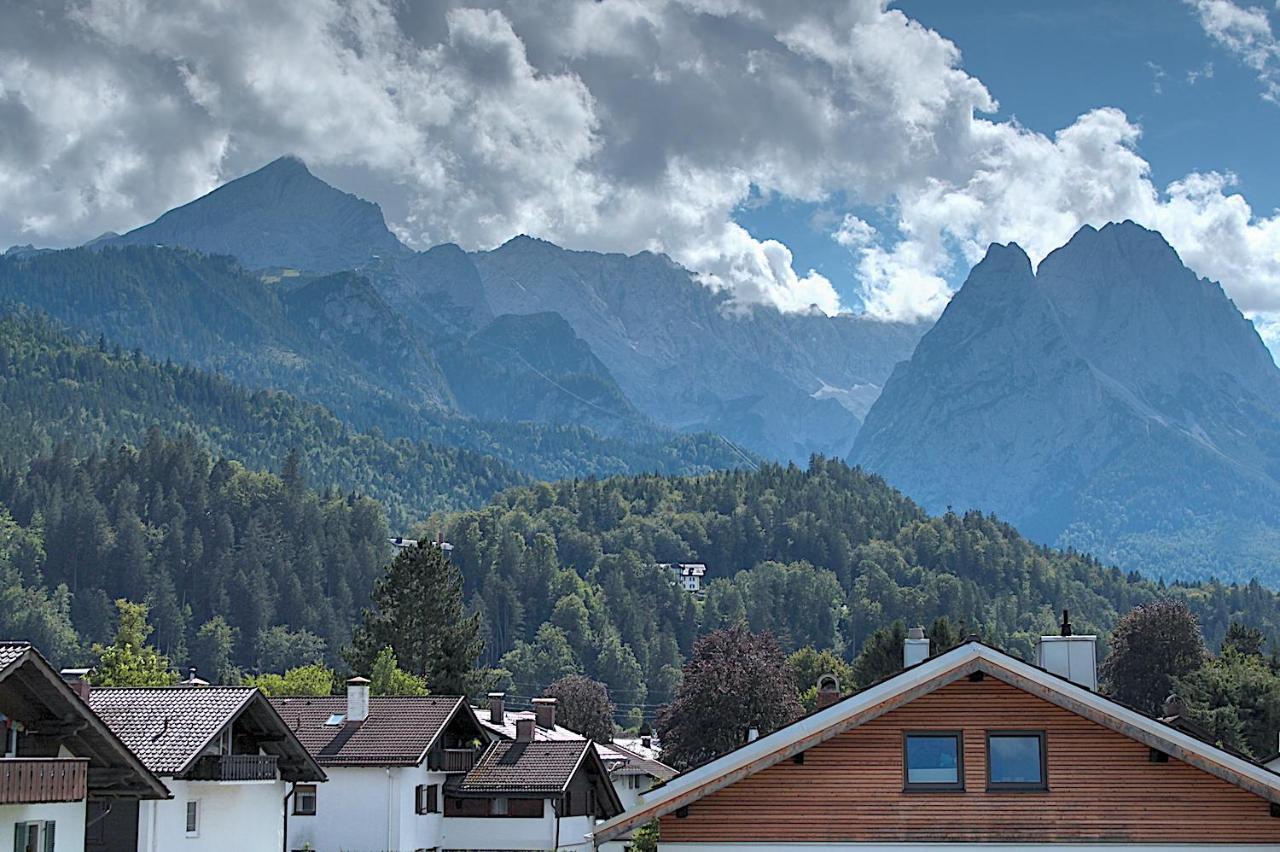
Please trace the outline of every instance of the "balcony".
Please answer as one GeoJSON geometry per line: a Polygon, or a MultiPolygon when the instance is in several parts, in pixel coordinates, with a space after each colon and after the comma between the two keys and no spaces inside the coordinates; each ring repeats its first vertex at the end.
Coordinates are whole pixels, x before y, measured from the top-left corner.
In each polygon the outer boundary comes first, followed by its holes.
{"type": "Polygon", "coordinates": [[[202,781],[241,782],[274,781],[277,777],[277,755],[209,755],[200,758],[191,773],[187,776],[189,780],[202,781]]]}
{"type": "Polygon", "coordinates": [[[461,749],[444,749],[430,753],[427,767],[432,771],[448,773],[465,773],[473,769],[475,758],[475,750],[468,748],[461,749]]]}
{"type": "Polygon", "coordinates": [[[71,802],[83,800],[87,795],[88,760],[83,758],[0,758],[0,805],[40,803],[71,802]]]}

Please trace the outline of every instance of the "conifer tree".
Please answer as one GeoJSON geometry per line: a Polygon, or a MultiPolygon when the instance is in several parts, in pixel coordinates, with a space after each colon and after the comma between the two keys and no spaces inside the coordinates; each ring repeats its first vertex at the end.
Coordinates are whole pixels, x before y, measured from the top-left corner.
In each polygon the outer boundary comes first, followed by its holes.
{"type": "Polygon", "coordinates": [[[478,614],[467,614],[464,604],[461,573],[432,542],[422,541],[417,546],[401,550],[388,566],[384,577],[377,581],[372,597],[373,607],[365,611],[363,623],[357,630],[347,654],[348,661],[357,672],[370,672],[381,650],[389,646],[405,670],[424,678],[428,687],[436,694],[466,694],[473,684],[475,665],[483,650],[478,614]]]}

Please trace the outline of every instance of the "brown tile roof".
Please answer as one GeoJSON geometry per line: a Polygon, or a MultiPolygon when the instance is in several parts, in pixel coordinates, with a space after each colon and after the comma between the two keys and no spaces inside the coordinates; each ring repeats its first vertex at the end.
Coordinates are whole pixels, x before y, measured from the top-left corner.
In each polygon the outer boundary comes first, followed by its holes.
{"type": "MultiPolygon", "coordinates": [[[[504,711],[502,723],[494,723],[488,713],[487,708],[477,711],[479,721],[484,727],[497,736],[504,739],[516,739],[516,724],[519,719],[536,719],[536,714],[532,711],[504,711]]],[[[636,765],[637,761],[644,761],[643,757],[632,751],[612,742],[595,744],[597,752],[609,771],[613,772],[626,765],[636,765]]],[[[534,741],[578,741],[585,738],[581,733],[557,724],[550,728],[534,725],[534,741]]],[[[653,761],[657,766],[666,770],[665,774],[645,771],[631,774],[650,774],[664,779],[674,776],[675,770],[653,761]]]]}
{"type": "Polygon", "coordinates": [[[182,773],[205,746],[233,719],[257,693],[253,687],[213,687],[205,688],[161,687],[157,688],[93,688],[88,701],[92,709],[150,770],[161,775],[173,775],[182,773]]]}
{"type": "Polygon", "coordinates": [[[415,765],[421,762],[431,745],[463,706],[469,707],[463,698],[454,696],[400,697],[370,697],[368,718],[362,723],[346,723],[347,699],[343,696],[272,698],[273,705],[306,748],[321,765],[415,765]],[[344,716],[343,724],[325,725],[330,716],[344,716]]]}
{"type": "Polygon", "coordinates": [[[532,742],[500,741],[493,743],[465,776],[458,788],[465,792],[519,792],[556,794],[564,791],[578,768],[591,749],[590,740],[536,740],[532,742]]]}

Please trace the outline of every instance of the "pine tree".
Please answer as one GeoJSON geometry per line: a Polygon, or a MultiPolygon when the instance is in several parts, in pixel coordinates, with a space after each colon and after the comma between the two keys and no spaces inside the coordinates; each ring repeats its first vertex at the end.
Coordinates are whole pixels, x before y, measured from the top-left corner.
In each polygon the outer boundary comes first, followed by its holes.
{"type": "Polygon", "coordinates": [[[467,694],[471,686],[476,662],[483,650],[479,616],[465,612],[461,573],[432,542],[424,541],[414,547],[401,550],[389,565],[383,578],[376,582],[372,598],[373,607],[365,611],[363,624],[358,628],[346,656],[351,666],[358,672],[369,672],[382,649],[390,647],[405,670],[424,678],[429,688],[436,694],[467,694]]]}

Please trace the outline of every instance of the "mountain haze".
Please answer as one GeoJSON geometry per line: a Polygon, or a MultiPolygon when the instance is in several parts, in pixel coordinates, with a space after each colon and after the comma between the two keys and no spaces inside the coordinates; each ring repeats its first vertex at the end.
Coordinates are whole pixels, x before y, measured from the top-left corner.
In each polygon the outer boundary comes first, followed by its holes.
{"type": "Polygon", "coordinates": [[[1276,577],[1276,556],[1280,554],[1280,372],[1255,330],[1215,283],[1196,277],[1158,234],[1129,222],[1081,230],[1035,270],[1017,245],[993,245],[908,362],[897,367],[859,432],[851,458],[935,510],[949,505],[994,511],[1037,539],[1090,549],[1109,561],[1167,576],[1276,577]]]}

